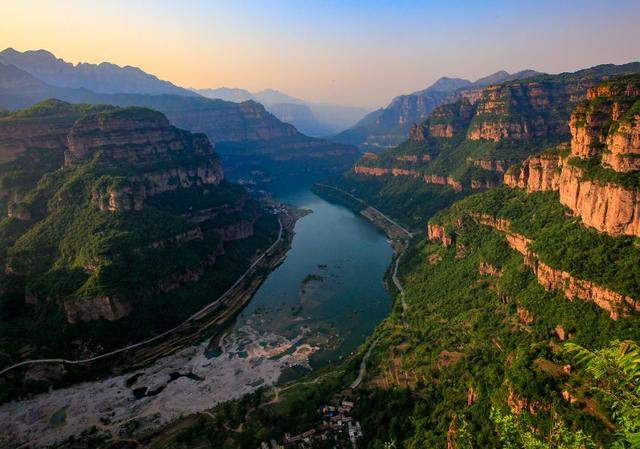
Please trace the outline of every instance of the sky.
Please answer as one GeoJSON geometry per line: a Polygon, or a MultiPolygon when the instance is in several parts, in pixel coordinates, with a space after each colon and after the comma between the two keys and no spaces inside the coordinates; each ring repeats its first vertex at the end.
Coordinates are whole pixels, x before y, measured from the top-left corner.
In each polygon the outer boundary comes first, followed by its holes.
{"type": "Polygon", "coordinates": [[[66,0],[0,0],[0,48],[12,47],[18,50],[45,49],[70,62],[111,62],[121,65],[132,65],[182,86],[200,88],[239,87],[254,91],[273,88],[303,99],[374,108],[386,105],[395,96],[423,89],[442,76],[476,79],[499,70],[516,71],[530,68],[549,73],[575,70],[603,63],[621,63],[640,60],[640,0],[439,1],[395,0],[191,0],[104,0],[97,2],[66,0]]]}

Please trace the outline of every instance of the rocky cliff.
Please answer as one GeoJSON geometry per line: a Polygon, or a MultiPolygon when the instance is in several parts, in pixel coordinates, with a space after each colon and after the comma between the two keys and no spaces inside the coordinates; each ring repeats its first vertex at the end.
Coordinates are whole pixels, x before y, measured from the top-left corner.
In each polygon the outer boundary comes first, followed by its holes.
{"type": "Polygon", "coordinates": [[[508,162],[504,159],[494,160],[467,156],[465,160],[463,151],[459,151],[453,159],[449,153],[457,147],[464,144],[464,139],[476,109],[468,100],[464,99],[457,102],[440,106],[434,109],[429,119],[422,124],[413,124],[409,134],[409,140],[395,148],[381,152],[377,158],[362,157],[354,167],[354,173],[380,176],[388,172],[396,176],[407,175],[424,180],[425,183],[452,187],[455,191],[484,189],[498,185],[500,178],[489,172],[503,172],[508,162]]]}
{"type": "Polygon", "coordinates": [[[0,161],[5,163],[32,150],[44,151],[48,153],[63,153],[67,146],[69,132],[77,120],[82,116],[90,112],[99,112],[110,108],[105,106],[71,105],[55,98],[41,102],[27,110],[8,114],[0,117],[0,161]]]}
{"type": "Polygon", "coordinates": [[[526,190],[526,194],[500,189],[453,205],[448,219],[439,218],[428,224],[428,238],[450,247],[456,239],[456,234],[465,233],[465,217],[483,226],[489,226],[505,236],[508,246],[523,256],[524,265],[530,268],[540,284],[547,290],[561,291],[567,298],[588,301],[607,311],[613,320],[640,311],[640,292],[634,272],[620,274],[623,265],[635,263],[637,256],[634,242],[624,236],[640,237],[640,193],[637,171],[628,163],[615,163],[637,153],[638,111],[640,96],[640,74],[624,77],[590,88],[586,98],[576,105],[568,121],[572,142],[556,146],[509,168],[504,175],[504,182],[509,188],[526,190]],[[620,264],[612,274],[609,264],[620,264]]]}
{"type": "Polygon", "coordinates": [[[563,145],[556,151],[549,152],[536,156],[530,157],[521,164],[514,165],[509,168],[504,175],[504,183],[513,188],[522,188],[530,192],[553,190],[558,190],[559,185],[562,160],[558,151],[564,151],[568,145],[563,145]]]}
{"type": "MultiPolygon", "coordinates": [[[[15,313],[4,318],[7,324],[20,319],[55,328],[52,339],[77,334],[74,338],[94,344],[113,344],[139,334],[154,332],[211,299],[211,292],[226,288],[229,279],[241,271],[258,247],[272,240],[277,230],[276,218],[265,213],[259,203],[249,198],[244,189],[225,180],[219,158],[206,136],[178,129],[161,113],[139,107],[77,106],[58,101],[50,101],[0,118],[0,150],[3,157],[0,166],[1,199],[3,204],[0,287],[15,307],[15,313]],[[78,325],[96,321],[124,321],[118,328],[130,329],[109,343],[96,334],[84,335],[78,325]],[[169,320],[159,317],[156,302],[175,311],[169,320]],[[43,322],[37,310],[50,310],[55,322],[43,322]],[[149,323],[144,329],[135,330],[143,316],[149,323]],[[257,243],[250,243],[257,232],[257,243]],[[231,247],[231,257],[225,255],[231,247]]],[[[97,323],[99,329],[109,328],[97,323]]]]}
{"type": "MultiPolygon", "coordinates": [[[[373,112],[363,118],[350,129],[341,133],[334,137],[335,141],[343,143],[357,145],[366,150],[381,150],[395,146],[405,140],[412,124],[421,122],[427,119],[438,106],[464,99],[473,104],[479,98],[481,90],[488,85],[530,77],[540,74],[532,70],[525,70],[512,74],[501,71],[479,79],[474,82],[462,79],[450,78],[445,77],[438,80],[432,85],[425,89],[411,94],[398,96],[386,107],[373,112]]],[[[435,133],[448,133],[446,127],[441,127],[435,133]]]]}
{"type": "Polygon", "coordinates": [[[83,163],[97,154],[116,164],[127,164],[134,173],[112,185],[100,185],[92,194],[102,210],[142,210],[146,198],[164,192],[182,188],[218,185],[223,178],[222,167],[206,136],[183,131],[171,126],[166,118],[160,113],[140,108],[130,108],[85,116],[75,122],[68,135],[68,147],[65,153],[65,164],[71,166],[83,163]]]}
{"type": "MultiPolygon", "coordinates": [[[[547,290],[561,290],[568,299],[578,299],[592,302],[609,313],[612,319],[617,319],[622,314],[628,313],[629,311],[640,312],[640,303],[639,298],[633,298],[596,284],[591,281],[577,278],[566,271],[554,268],[542,261],[539,255],[530,249],[534,241],[521,234],[513,232],[510,220],[500,219],[484,214],[473,213],[469,215],[480,224],[491,227],[504,234],[509,247],[523,255],[525,265],[532,269],[540,284],[547,290]]],[[[436,234],[432,236],[430,232],[429,239],[446,243],[436,234]]],[[[434,224],[429,227],[439,227],[434,224]]]]}
{"type": "MultiPolygon", "coordinates": [[[[502,182],[502,174],[512,165],[548,146],[555,147],[573,136],[572,157],[588,158],[600,153],[603,146],[608,146],[602,157],[603,163],[615,170],[630,172],[639,159],[634,155],[640,138],[633,109],[635,86],[616,87],[614,82],[597,87],[601,81],[614,75],[640,69],[638,63],[623,66],[600,66],[569,74],[539,76],[522,80],[511,81],[482,88],[472,103],[466,96],[455,102],[435,107],[425,122],[410,129],[409,140],[395,148],[381,152],[377,159],[363,158],[356,164],[354,172],[360,174],[374,174],[391,173],[397,176],[404,174],[419,178],[469,191],[495,187],[502,182]],[[610,120],[616,121],[615,130],[609,133],[610,120]],[[414,161],[411,167],[406,166],[408,161],[414,161]],[[617,100],[602,101],[605,97],[617,100]],[[439,179],[452,180],[441,183],[439,179]]],[[[532,190],[558,189],[561,163],[556,155],[546,154],[529,160],[522,166],[518,165],[505,176],[505,183],[532,190]]]]}
{"type": "Polygon", "coordinates": [[[571,144],[553,152],[529,158],[520,166],[515,167],[505,174],[505,183],[512,187],[526,188],[530,192],[546,190],[559,190],[560,202],[571,209],[573,213],[581,218],[584,224],[613,235],[627,235],[640,236],[638,174],[636,163],[638,152],[638,135],[640,131],[640,76],[630,76],[590,89],[586,100],[577,105],[570,118],[571,144]]]}

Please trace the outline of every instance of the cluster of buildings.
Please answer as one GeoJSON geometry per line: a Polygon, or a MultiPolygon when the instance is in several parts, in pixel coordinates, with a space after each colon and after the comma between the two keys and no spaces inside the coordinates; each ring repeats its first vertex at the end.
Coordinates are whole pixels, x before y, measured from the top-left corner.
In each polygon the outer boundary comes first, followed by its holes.
{"type": "Polygon", "coordinates": [[[320,418],[316,426],[296,435],[285,434],[283,441],[279,444],[274,440],[268,442],[262,442],[261,449],[358,449],[358,442],[363,436],[360,423],[350,416],[354,406],[353,402],[345,400],[334,400],[331,404],[322,406],[318,411],[320,418]]]}

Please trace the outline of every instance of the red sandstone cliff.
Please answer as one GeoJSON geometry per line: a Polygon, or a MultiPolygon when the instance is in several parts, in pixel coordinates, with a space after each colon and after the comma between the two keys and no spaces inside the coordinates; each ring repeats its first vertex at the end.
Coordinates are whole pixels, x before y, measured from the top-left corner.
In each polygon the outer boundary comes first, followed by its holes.
{"type": "Polygon", "coordinates": [[[611,235],[627,235],[640,236],[640,190],[628,183],[620,184],[615,181],[614,172],[632,172],[640,167],[640,121],[640,75],[613,82],[589,90],[588,99],[577,106],[571,116],[570,125],[572,137],[569,155],[563,156],[562,148],[557,154],[549,154],[529,158],[521,166],[512,168],[504,175],[504,183],[512,187],[524,188],[529,192],[558,189],[561,203],[570,208],[586,225],[611,235]],[[576,162],[581,160],[603,167],[589,169],[576,162]],[[592,174],[585,171],[592,170],[592,174]]]}

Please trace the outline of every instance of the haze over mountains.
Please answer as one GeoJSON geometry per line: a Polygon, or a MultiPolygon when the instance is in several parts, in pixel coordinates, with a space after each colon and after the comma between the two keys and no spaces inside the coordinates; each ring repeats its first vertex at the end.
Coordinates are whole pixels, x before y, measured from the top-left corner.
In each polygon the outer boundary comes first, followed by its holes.
{"type": "Polygon", "coordinates": [[[269,111],[285,122],[292,123],[303,133],[314,136],[324,136],[335,134],[352,126],[361,119],[368,112],[365,108],[345,106],[335,104],[310,102],[294,97],[273,89],[268,89],[252,93],[245,89],[221,87],[210,89],[192,89],[196,92],[208,98],[216,98],[228,101],[238,102],[253,100],[263,104],[269,111]]]}
{"type": "Polygon", "coordinates": [[[367,113],[367,109],[332,104],[307,102],[272,89],[268,89],[254,93],[241,89],[220,88],[216,89],[186,89],[147,73],[137,67],[127,66],[123,67],[107,62],[97,64],[83,63],[73,64],[65,61],[46,50],[31,50],[20,52],[12,48],[8,48],[0,52],[0,63],[14,66],[30,74],[37,79],[54,86],[66,88],[88,89],[94,92],[107,94],[122,93],[159,95],[166,94],[188,96],[203,96],[208,98],[236,102],[252,100],[263,104],[267,110],[283,121],[294,125],[304,134],[319,137],[335,134],[352,126],[367,113]]]}
{"type": "Polygon", "coordinates": [[[136,67],[128,66],[123,67],[107,62],[98,64],[80,63],[75,65],[55,56],[47,50],[40,50],[20,52],[12,48],[8,48],[0,52],[0,63],[7,65],[12,65],[29,73],[36,78],[52,85],[73,88],[86,88],[98,93],[131,93],[154,94],[172,94],[190,96],[194,96],[194,93],[186,89],[179,87],[168,81],[160,80],[155,76],[147,73],[136,67]]]}
{"type": "Polygon", "coordinates": [[[443,77],[430,86],[423,90],[394,98],[388,106],[374,111],[367,115],[351,128],[338,134],[334,137],[335,141],[358,146],[365,150],[377,151],[397,145],[407,137],[411,125],[425,120],[437,106],[455,101],[463,97],[476,98],[483,87],[493,84],[527,78],[541,73],[533,70],[525,70],[511,74],[505,71],[500,71],[481,78],[473,82],[466,79],[443,77]]]}
{"type": "Polygon", "coordinates": [[[266,110],[263,105],[251,100],[240,103],[206,98],[136,69],[107,65],[107,74],[103,73],[103,65],[73,66],[58,59],[46,51],[20,53],[8,48],[0,54],[5,56],[0,60],[0,108],[11,109],[26,108],[46,99],[54,98],[72,103],[107,104],[122,106],[141,106],[154,109],[164,113],[173,125],[195,132],[206,133],[223,159],[228,158],[225,165],[232,177],[236,169],[239,176],[248,165],[260,164],[271,169],[294,174],[298,168],[286,164],[298,165],[301,157],[307,159],[306,169],[321,166],[325,169],[347,169],[357,153],[355,148],[314,138],[301,133],[293,125],[283,122],[266,110]],[[272,161],[277,157],[289,161],[273,165],[265,162],[265,158],[272,161]],[[102,76],[112,80],[102,87],[102,76]],[[338,166],[333,166],[341,157],[346,157],[338,166]],[[96,83],[98,91],[88,88],[96,83]],[[331,158],[320,157],[331,153],[331,158]],[[19,64],[21,68],[7,62],[19,64]],[[116,71],[117,76],[108,75],[116,71]],[[48,82],[41,79],[38,75],[43,76],[48,82]]]}
{"type": "Polygon", "coordinates": [[[118,448],[191,447],[240,449],[284,445],[289,449],[402,447],[583,449],[633,446],[640,432],[640,265],[640,62],[598,65],[570,73],[498,72],[473,81],[445,76],[423,90],[400,96],[333,138],[343,143],[303,135],[292,123],[309,132],[327,132],[318,106],[271,89],[258,92],[226,88],[189,91],[137,69],[109,64],[69,64],[44,51],[20,53],[7,48],[0,61],[0,377],[0,429],[0,447],[118,448]],[[344,330],[376,314],[348,298],[331,311],[324,299],[342,290],[368,304],[383,303],[362,289],[345,289],[346,279],[363,281],[378,256],[366,232],[342,227],[343,216],[368,219],[386,233],[390,245],[380,266],[393,300],[365,333],[357,330],[359,349],[349,348],[344,330]],[[256,296],[254,309],[230,326],[272,270],[287,263],[298,265],[300,277],[279,269],[267,303],[256,296]],[[339,258],[333,250],[312,261],[320,246],[355,247],[353,237],[364,237],[363,251],[339,258]],[[327,219],[310,232],[294,222],[309,213],[327,219]],[[278,202],[311,189],[318,197],[288,206],[278,202]],[[346,206],[336,216],[315,204],[323,197],[346,206]],[[331,360],[320,358],[322,348],[345,348],[344,356],[331,360]],[[291,371],[266,371],[264,366],[279,358],[291,371]],[[312,309],[327,313],[327,322],[316,322],[312,309]],[[289,247],[303,257],[286,259],[289,247]],[[228,367],[229,381],[216,383],[228,367]],[[183,388],[204,381],[196,390],[183,388]]]}

